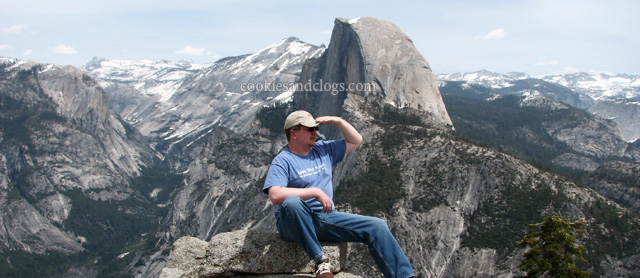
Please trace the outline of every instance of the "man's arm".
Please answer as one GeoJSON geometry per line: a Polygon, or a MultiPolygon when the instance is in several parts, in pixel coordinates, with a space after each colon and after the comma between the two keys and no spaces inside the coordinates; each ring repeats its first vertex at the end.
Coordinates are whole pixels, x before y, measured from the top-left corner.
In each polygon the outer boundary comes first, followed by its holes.
{"type": "Polygon", "coordinates": [[[349,123],[345,120],[339,117],[333,116],[325,116],[316,118],[316,122],[321,124],[334,125],[338,127],[342,134],[345,140],[346,144],[346,154],[347,154],[359,147],[362,144],[363,138],[355,128],[349,123]]]}
{"type": "Polygon", "coordinates": [[[332,202],[330,198],[320,189],[316,187],[304,188],[293,188],[277,186],[271,186],[268,190],[269,200],[274,204],[278,205],[283,203],[285,199],[291,196],[297,196],[304,200],[315,198],[323,205],[323,212],[329,213],[332,209],[332,202]]]}

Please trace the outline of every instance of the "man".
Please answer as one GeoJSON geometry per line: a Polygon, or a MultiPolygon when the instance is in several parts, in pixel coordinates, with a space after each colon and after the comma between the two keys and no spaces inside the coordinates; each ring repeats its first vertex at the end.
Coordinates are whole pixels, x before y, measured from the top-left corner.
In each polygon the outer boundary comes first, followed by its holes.
{"type": "Polygon", "coordinates": [[[410,263],[385,222],[378,218],[338,212],[334,211],[332,177],[332,166],[342,161],[346,155],[361,145],[363,138],[353,126],[339,117],[328,116],[315,119],[307,111],[295,111],[286,118],[284,128],[289,146],[274,158],[267,175],[263,190],[268,195],[272,203],[278,205],[275,215],[277,228],[281,236],[286,239],[296,241],[316,264],[316,277],[333,277],[331,264],[321,249],[320,241],[349,242],[365,242],[375,262],[385,277],[414,277],[413,270],[410,263]],[[316,141],[317,129],[321,125],[336,125],[345,139],[329,141],[316,141]]]}

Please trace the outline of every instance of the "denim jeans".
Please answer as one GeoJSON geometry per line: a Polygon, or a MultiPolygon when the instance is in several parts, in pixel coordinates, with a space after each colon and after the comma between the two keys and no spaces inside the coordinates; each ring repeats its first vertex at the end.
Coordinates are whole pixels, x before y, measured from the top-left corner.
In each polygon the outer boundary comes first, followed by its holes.
{"type": "Polygon", "coordinates": [[[324,213],[320,211],[312,211],[302,199],[296,196],[291,196],[281,204],[280,213],[276,215],[278,231],[283,238],[297,242],[305,251],[311,260],[319,258],[324,254],[319,241],[348,242],[365,242],[373,258],[381,272],[387,277],[399,277],[404,278],[413,276],[413,270],[408,259],[389,229],[385,221],[375,217],[364,216],[333,211],[329,213],[324,213]]]}

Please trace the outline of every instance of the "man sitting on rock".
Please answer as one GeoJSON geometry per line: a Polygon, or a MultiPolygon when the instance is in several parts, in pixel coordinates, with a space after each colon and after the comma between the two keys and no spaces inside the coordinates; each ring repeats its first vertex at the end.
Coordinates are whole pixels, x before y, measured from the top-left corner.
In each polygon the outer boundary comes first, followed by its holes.
{"type": "Polygon", "coordinates": [[[366,243],[375,262],[385,277],[414,277],[413,270],[406,256],[384,221],[378,218],[338,212],[334,210],[332,176],[332,167],[343,160],[346,155],[361,145],[363,138],[353,126],[340,117],[327,116],[314,119],[311,114],[305,111],[295,111],[286,118],[284,128],[289,146],[275,157],[269,169],[263,190],[269,197],[272,203],[278,205],[275,215],[278,233],[286,239],[296,241],[316,264],[316,277],[334,277],[331,265],[321,248],[320,241],[347,242],[362,242],[366,243]],[[325,141],[316,141],[317,129],[320,124],[337,126],[345,139],[325,141]]]}

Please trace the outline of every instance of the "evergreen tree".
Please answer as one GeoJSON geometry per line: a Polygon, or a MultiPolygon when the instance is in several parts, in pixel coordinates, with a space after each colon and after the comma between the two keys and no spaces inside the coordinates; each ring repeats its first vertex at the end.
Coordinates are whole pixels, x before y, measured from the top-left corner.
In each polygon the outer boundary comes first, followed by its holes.
{"type": "Polygon", "coordinates": [[[578,222],[558,216],[547,216],[542,223],[528,225],[536,230],[527,232],[526,236],[522,241],[517,241],[517,245],[524,248],[528,247],[530,248],[524,255],[524,259],[517,267],[528,274],[523,277],[565,277],[569,278],[578,277],[588,277],[592,274],[588,272],[579,270],[576,265],[575,258],[581,262],[586,262],[581,253],[586,249],[583,246],[576,243],[576,238],[581,238],[587,232],[580,227],[587,225],[585,222],[578,222]]]}

